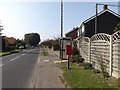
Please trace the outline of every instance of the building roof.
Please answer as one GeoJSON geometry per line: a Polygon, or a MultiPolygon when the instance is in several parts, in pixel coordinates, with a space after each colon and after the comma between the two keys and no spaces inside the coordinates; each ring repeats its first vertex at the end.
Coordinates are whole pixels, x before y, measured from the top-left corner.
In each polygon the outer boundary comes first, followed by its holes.
{"type": "Polygon", "coordinates": [[[10,44],[14,44],[16,40],[15,38],[11,37],[2,37],[10,44]]]}
{"type": "Polygon", "coordinates": [[[78,30],[80,28],[77,27],[75,28],[74,28],[70,31],[65,34],[66,35],[78,30]]]}
{"type": "MultiPolygon", "coordinates": [[[[119,18],[120,18],[120,15],[116,13],[109,9],[105,9],[107,10],[104,10],[100,12],[99,12],[97,16],[101,16],[99,15],[106,13],[104,12],[108,12],[119,18]]],[[[85,20],[80,26],[80,27],[84,24],[90,21],[96,17],[96,15],[93,16],[85,20]]]]}

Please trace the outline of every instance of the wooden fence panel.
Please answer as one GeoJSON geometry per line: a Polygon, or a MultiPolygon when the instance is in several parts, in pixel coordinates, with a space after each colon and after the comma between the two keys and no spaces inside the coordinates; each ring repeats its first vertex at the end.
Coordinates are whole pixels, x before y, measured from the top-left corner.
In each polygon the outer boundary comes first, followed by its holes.
{"type": "Polygon", "coordinates": [[[120,68],[120,31],[119,31],[114,34],[113,35],[113,61],[112,59],[113,63],[112,74],[112,76],[117,77],[119,78],[120,76],[120,70],[119,72],[120,68]]]}
{"type": "Polygon", "coordinates": [[[100,69],[101,69],[101,64],[104,65],[104,66],[109,73],[109,59],[110,55],[109,52],[110,48],[109,50],[110,46],[109,43],[104,41],[99,41],[99,43],[96,39],[96,41],[92,41],[91,44],[91,49],[90,47],[91,51],[90,49],[91,53],[90,51],[90,57],[91,61],[93,64],[95,68],[100,69]]]}
{"type": "Polygon", "coordinates": [[[81,38],[79,41],[80,45],[79,43],[80,47],[80,53],[85,60],[85,62],[91,62],[95,68],[102,70],[101,69],[103,65],[108,73],[109,72],[110,75],[118,78],[120,77],[120,31],[117,32],[112,35],[109,35],[104,33],[100,33],[95,35],[90,38],[86,37],[81,38]]]}
{"type": "Polygon", "coordinates": [[[82,38],[80,42],[80,53],[82,56],[86,61],[87,62],[89,62],[89,38],[82,38]]]}

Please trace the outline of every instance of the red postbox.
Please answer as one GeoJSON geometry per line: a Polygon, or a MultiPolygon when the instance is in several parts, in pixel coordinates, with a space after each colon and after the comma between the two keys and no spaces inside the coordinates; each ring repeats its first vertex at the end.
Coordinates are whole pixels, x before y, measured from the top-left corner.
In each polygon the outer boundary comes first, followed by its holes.
{"type": "Polygon", "coordinates": [[[66,45],[66,50],[65,48],[66,55],[72,55],[72,45],[66,45]]]}

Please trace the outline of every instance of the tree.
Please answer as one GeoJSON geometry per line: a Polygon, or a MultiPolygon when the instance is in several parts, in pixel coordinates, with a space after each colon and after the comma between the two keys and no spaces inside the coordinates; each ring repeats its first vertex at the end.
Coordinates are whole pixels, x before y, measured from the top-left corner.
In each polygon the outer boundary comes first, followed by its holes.
{"type": "Polygon", "coordinates": [[[28,43],[24,40],[17,39],[15,43],[16,46],[18,47],[22,45],[23,46],[24,46],[28,43]]]}
{"type": "Polygon", "coordinates": [[[113,31],[116,32],[120,30],[120,22],[119,22],[113,31]]]}
{"type": "Polygon", "coordinates": [[[3,38],[4,37],[1,37],[2,39],[2,51],[5,51],[6,46],[5,48],[6,44],[6,43],[4,39],[3,38]]]}
{"type": "Polygon", "coordinates": [[[50,40],[48,39],[44,41],[40,44],[46,46],[48,46],[50,49],[52,46],[53,39],[52,41],[52,39],[50,40]]]}
{"type": "Polygon", "coordinates": [[[0,22],[0,35],[2,35],[3,26],[2,26],[0,22]]]}
{"type": "Polygon", "coordinates": [[[30,34],[25,34],[25,41],[28,42],[29,45],[33,46],[37,46],[39,44],[40,40],[40,35],[37,33],[28,33],[30,34]]]}

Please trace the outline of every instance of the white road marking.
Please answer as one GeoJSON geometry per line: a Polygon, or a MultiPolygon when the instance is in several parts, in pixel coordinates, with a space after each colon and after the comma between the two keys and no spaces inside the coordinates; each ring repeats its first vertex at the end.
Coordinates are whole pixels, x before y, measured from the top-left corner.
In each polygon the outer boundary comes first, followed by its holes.
{"type": "Polygon", "coordinates": [[[39,64],[39,60],[38,58],[38,62],[39,64]]]}
{"type": "Polygon", "coordinates": [[[22,54],[22,56],[24,55],[26,54],[22,54]]]}
{"type": "Polygon", "coordinates": [[[0,66],[1,67],[4,65],[2,64],[0,66]]]}
{"type": "MultiPolygon", "coordinates": [[[[38,64],[40,61],[40,55],[39,53],[38,60],[38,64]]],[[[40,51],[39,52],[40,54],[40,51]]]]}
{"type": "Polygon", "coordinates": [[[16,59],[20,57],[21,56],[18,56],[14,58],[9,61],[14,61],[16,59]]]}
{"type": "Polygon", "coordinates": [[[44,60],[44,62],[49,62],[49,60],[44,60]]]}

